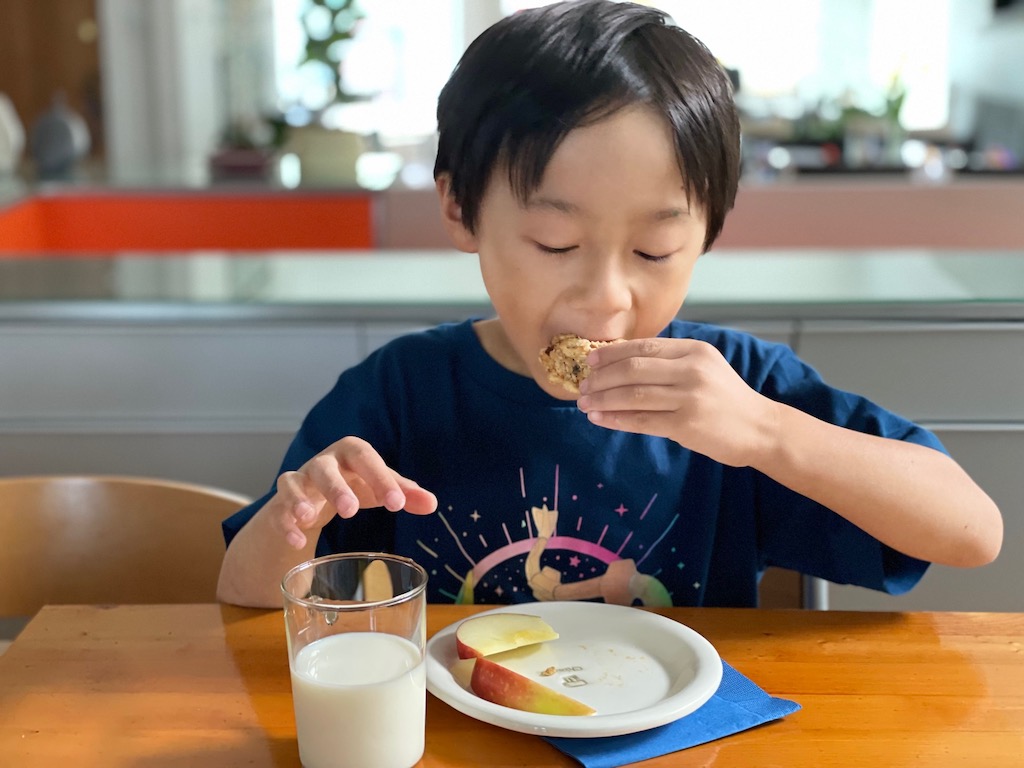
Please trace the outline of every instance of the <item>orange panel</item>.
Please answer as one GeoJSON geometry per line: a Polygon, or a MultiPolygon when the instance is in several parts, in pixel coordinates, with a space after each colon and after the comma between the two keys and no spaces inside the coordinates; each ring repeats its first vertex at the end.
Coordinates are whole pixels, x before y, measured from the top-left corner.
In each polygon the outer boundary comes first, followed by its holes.
{"type": "Polygon", "coordinates": [[[195,250],[363,249],[373,247],[372,204],[371,196],[311,194],[253,195],[222,195],[104,194],[100,195],[41,198],[25,201],[0,213],[0,250],[72,254],[81,252],[195,250]]]}
{"type": "Polygon", "coordinates": [[[7,251],[36,251],[41,247],[40,234],[42,230],[42,211],[37,201],[27,200],[17,203],[6,210],[0,211],[0,249],[7,251]]]}

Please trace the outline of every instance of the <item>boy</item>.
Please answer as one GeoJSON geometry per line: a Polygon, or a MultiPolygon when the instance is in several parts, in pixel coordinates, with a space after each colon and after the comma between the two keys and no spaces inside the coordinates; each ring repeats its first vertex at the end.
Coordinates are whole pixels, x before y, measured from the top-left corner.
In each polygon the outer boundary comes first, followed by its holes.
{"type": "Polygon", "coordinates": [[[470,46],[438,100],[439,148],[435,171],[444,223],[457,249],[477,254],[496,317],[446,325],[396,340],[347,372],[305,419],[271,492],[224,523],[227,551],[218,587],[221,600],[253,606],[280,607],[279,581],[288,568],[315,555],[348,550],[386,550],[416,558],[430,573],[429,600],[485,603],[594,598],[622,604],[755,606],[760,573],[769,565],[897,593],[913,587],[931,561],[972,567],[994,560],[1003,538],[1000,513],[929,432],[857,396],[830,388],[787,348],[722,328],[677,321],[696,259],[711,247],[734,200],[739,174],[739,129],[728,77],[702,45],[655,10],[632,4],[585,0],[515,14],[487,30],[470,46]],[[578,396],[549,379],[540,358],[554,337],[566,333],[612,343],[590,352],[578,396]]]}

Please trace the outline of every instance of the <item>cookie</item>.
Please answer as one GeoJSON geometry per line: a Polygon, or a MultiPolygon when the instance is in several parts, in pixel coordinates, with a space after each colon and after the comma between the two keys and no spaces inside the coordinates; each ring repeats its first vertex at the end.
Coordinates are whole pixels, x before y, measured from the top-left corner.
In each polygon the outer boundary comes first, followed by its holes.
{"type": "Polygon", "coordinates": [[[560,384],[569,391],[579,395],[579,384],[591,371],[585,360],[590,351],[616,342],[614,341],[592,341],[567,333],[554,336],[548,346],[540,352],[539,359],[547,371],[549,381],[560,384]]]}

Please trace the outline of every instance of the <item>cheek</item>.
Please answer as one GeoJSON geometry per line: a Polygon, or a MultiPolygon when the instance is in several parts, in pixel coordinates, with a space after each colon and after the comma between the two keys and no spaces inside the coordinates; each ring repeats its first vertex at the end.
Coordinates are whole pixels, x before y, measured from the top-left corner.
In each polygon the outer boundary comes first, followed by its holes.
{"type": "Polygon", "coordinates": [[[638,303],[641,309],[644,325],[657,326],[657,332],[676,316],[685,300],[690,287],[694,263],[689,262],[663,271],[653,270],[644,283],[643,295],[638,297],[638,303]]]}
{"type": "Polygon", "coordinates": [[[494,299],[498,297],[513,297],[521,290],[521,286],[527,282],[527,274],[516,261],[513,254],[497,254],[492,253],[480,256],[480,265],[481,275],[489,295],[494,299]]]}

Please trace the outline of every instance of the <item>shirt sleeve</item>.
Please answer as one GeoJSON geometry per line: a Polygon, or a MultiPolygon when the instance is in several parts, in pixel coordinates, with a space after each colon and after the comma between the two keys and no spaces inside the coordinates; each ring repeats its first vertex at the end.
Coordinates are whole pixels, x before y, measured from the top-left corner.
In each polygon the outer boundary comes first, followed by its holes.
{"type": "MultiPolygon", "coordinates": [[[[772,565],[819,577],[835,583],[856,585],[900,595],[912,588],[923,576],[929,563],[906,555],[886,545],[831,510],[762,475],[758,486],[759,544],[765,566],[772,565]]],[[[827,422],[868,434],[914,443],[948,453],[937,437],[926,429],[859,396],[827,385],[813,368],[803,362],[788,348],[780,347],[776,361],[769,367],[759,390],[772,399],[790,405],[827,422]]]]}

